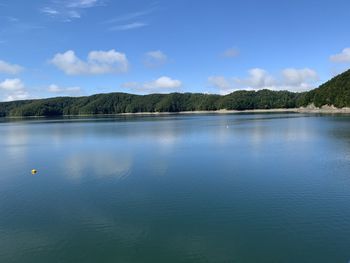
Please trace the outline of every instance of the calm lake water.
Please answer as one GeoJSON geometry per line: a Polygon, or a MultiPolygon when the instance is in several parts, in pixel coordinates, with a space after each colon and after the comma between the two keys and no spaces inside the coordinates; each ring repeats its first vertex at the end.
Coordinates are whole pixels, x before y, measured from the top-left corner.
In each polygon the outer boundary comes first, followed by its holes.
{"type": "Polygon", "coordinates": [[[92,118],[47,120],[43,119],[16,121],[0,120],[0,263],[80,263],[98,262],[125,263],[164,263],[199,262],[222,263],[348,263],[350,259],[350,116],[325,116],[294,114],[239,114],[235,115],[187,115],[92,118]],[[30,175],[33,168],[38,169],[38,174],[30,175]]]}

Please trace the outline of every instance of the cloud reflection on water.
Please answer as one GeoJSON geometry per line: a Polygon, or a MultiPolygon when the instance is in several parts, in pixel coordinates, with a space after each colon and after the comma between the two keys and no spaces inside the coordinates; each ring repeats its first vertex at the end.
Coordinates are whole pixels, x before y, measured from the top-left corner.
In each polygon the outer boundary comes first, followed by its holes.
{"type": "Polygon", "coordinates": [[[7,154],[12,158],[17,158],[21,159],[25,157],[27,151],[29,140],[28,130],[27,130],[25,125],[23,126],[15,126],[11,125],[5,128],[3,132],[1,132],[2,141],[4,142],[3,146],[7,154]]]}
{"type": "Polygon", "coordinates": [[[133,162],[130,156],[119,155],[115,155],[115,153],[103,152],[96,152],[92,153],[79,153],[67,156],[64,164],[68,169],[68,174],[69,178],[76,180],[80,180],[85,176],[92,175],[99,178],[112,177],[116,178],[121,179],[128,176],[133,162]]]}

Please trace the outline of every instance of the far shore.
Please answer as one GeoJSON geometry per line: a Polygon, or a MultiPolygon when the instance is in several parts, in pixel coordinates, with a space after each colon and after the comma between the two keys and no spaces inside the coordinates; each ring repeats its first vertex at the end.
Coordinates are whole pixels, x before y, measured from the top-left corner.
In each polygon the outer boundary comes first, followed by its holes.
{"type": "Polygon", "coordinates": [[[144,115],[155,116],[171,115],[184,114],[229,114],[252,113],[293,113],[316,114],[350,114],[350,108],[337,108],[333,106],[324,106],[319,108],[312,106],[296,108],[288,108],[266,109],[239,110],[229,110],[221,109],[223,110],[205,111],[191,111],[169,112],[146,112],[128,113],[106,114],[97,114],[73,115],[51,116],[7,116],[1,118],[16,119],[34,118],[59,117],[83,117],[106,116],[140,116],[144,115]]]}
{"type": "Polygon", "coordinates": [[[313,107],[289,108],[265,109],[240,110],[224,110],[226,109],[211,111],[192,111],[170,112],[150,112],[128,113],[121,113],[115,115],[159,115],[180,114],[228,114],[251,113],[308,113],[312,114],[316,113],[327,114],[350,113],[350,108],[336,108],[332,106],[324,106],[320,108],[313,107]]]}

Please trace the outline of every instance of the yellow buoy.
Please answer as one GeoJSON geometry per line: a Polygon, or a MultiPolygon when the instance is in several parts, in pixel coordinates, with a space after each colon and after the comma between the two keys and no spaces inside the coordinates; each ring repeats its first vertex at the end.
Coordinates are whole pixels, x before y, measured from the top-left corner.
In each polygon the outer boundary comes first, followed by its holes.
{"type": "Polygon", "coordinates": [[[37,170],[36,169],[32,169],[31,172],[33,175],[36,174],[37,174],[37,170]]]}

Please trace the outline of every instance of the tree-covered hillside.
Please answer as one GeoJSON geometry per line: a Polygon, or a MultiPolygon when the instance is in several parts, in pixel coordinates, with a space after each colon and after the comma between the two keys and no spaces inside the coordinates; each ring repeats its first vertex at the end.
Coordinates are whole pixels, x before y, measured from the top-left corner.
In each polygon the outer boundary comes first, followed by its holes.
{"type": "Polygon", "coordinates": [[[335,77],[329,81],[325,83],[318,88],[311,91],[306,94],[305,100],[304,104],[309,104],[314,103],[318,107],[325,105],[333,105],[338,108],[350,107],[350,70],[349,70],[335,77]]]}
{"type": "Polygon", "coordinates": [[[350,107],[350,70],[327,82],[318,88],[308,92],[300,93],[296,93],[285,91],[273,91],[269,90],[251,91],[237,91],[225,96],[194,93],[181,93],[161,94],[137,95],[122,93],[101,94],[84,97],[61,97],[45,99],[8,102],[0,103],[0,117],[13,116],[51,116],[74,115],[112,114],[125,113],[156,112],[204,111],[205,110],[218,110],[222,109],[233,110],[263,109],[284,108],[296,108],[302,106],[306,106],[313,103],[319,107],[325,105],[333,105],[337,107],[350,107]]]}
{"type": "Polygon", "coordinates": [[[74,98],[70,97],[63,97],[35,100],[30,100],[0,103],[0,116],[51,116],[74,115],[110,114],[127,113],[152,112],[169,112],[192,111],[217,110],[221,109],[234,110],[257,109],[286,108],[294,108],[298,106],[298,101],[302,94],[287,92],[289,91],[278,91],[263,90],[259,91],[238,91],[225,96],[193,93],[178,93],[164,94],[136,95],[121,93],[100,94],[91,96],[74,98]]]}

